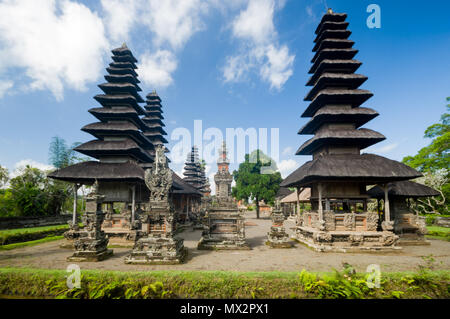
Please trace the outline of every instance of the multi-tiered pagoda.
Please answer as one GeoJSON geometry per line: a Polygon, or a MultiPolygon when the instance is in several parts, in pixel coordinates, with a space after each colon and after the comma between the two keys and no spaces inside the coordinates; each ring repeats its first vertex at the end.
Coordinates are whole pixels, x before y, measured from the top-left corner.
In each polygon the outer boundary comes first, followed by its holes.
{"type": "Polygon", "coordinates": [[[146,114],[139,104],[144,101],[138,92],[141,91],[138,84],[135,62],[138,62],[127,47],[124,45],[120,48],[113,50],[112,62],[107,69],[108,74],[105,78],[107,82],[99,85],[100,89],[106,94],[99,94],[94,97],[103,107],[93,108],[88,111],[100,121],[85,126],[81,129],[97,138],[75,148],[75,150],[86,155],[96,158],[105,163],[120,163],[131,162],[142,163],[151,162],[154,155],[154,148],[152,143],[142,132],[146,128],[139,116],[146,114]]]}
{"type": "MultiPolygon", "coordinates": [[[[138,104],[145,102],[139,94],[140,90],[136,64],[137,60],[125,43],[122,47],[112,50],[112,62],[107,68],[106,83],[98,85],[104,94],[95,95],[94,99],[100,103],[101,107],[92,108],[88,111],[97,118],[98,122],[86,125],[81,129],[94,136],[94,139],[75,148],[79,152],[98,160],[78,163],[51,173],[48,177],[74,183],[74,196],[76,200],[76,190],[81,185],[98,185],[98,193],[104,197],[102,200],[108,211],[103,227],[111,239],[118,229],[125,230],[130,229],[135,220],[135,212],[146,207],[150,195],[149,190],[145,183],[145,169],[151,168],[153,164],[156,146],[166,143],[161,113],[161,100],[155,92],[148,94],[145,110],[138,104]],[[122,214],[114,214],[114,203],[121,203],[122,214]]],[[[193,188],[173,173],[173,183],[171,189],[171,199],[177,210],[182,210],[191,197],[198,200],[202,195],[198,190],[193,188]]],[[[76,201],[75,199],[74,214],[72,224],[76,225],[76,201]]],[[[120,233],[127,235],[127,230],[120,233]]]]}
{"type": "MultiPolygon", "coordinates": [[[[144,130],[144,135],[151,141],[154,146],[164,144],[168,142],[163,135],[167,135],[163,127],[166,125],[162,121],[164,118],[162,114],[163,113],[161,104],[161,100],[155,91],[154,91],[146,96],[145,115],[142,119],[146,126],[144,130]]],[[[166,153],[168,150],[166,147],[166,153]]]]}
{"type": "Polygon", "coordinates": [[[378,229],[378,213],[367,211],[366,185],[378,184],[387,190],[386,184],[392,181],[405,180],[421,176],[419,172],[401,163],[373,154],[360,154],[362,150],[385,139],[383,135],[375,131],[361,127],[379,114],[375,110],[360,106],[372,96],[371,92],[358,88],[367,80],[366,76],[355,73],[362,63],[352,58],[359,52],[353,48],[354,42],[348,39],[351,33],[347,28],[346,14],[334,13],[330,9],[323,17],[315,32],[317,36],[313,50],[312,66],[309,72],[312,75],[306,84],[313,87],[303,100],[311,102],[301,116],[311,118],[297,133],[304,135],[315,134],[300,147],[295,155],[312,155],[313,159],[296,170],[282,182],[280,186],[301,188],[310,187],[312,211],[304,213],[297,228],[298,239],[319,250],[355,248],[390,248],[395,245],[397,238],[392,232],[392,224],[388,204],[382,229],[378,229]]]}
{"type": "Polygon", "coordinates": [[[189,153],[188,153],[184,169],[184,176],[185,176],[183,180],[197,189],[201,190],[203,186],[203,180],[201,174],[201,165],[199,159],[198,152],[198,148],[194,145],[189,153]]]}

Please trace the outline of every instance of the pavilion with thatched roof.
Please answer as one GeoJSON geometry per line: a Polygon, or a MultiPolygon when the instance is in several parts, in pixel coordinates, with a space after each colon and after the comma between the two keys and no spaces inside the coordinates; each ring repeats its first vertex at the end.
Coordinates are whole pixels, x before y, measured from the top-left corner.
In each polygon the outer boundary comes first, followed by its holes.
{"type": "MultiPolygon", "coordinates": [[[[429,242],[425,240],[426,228],[425,219],[423,216],[419,216],[410,208],[409,201],[413,199],[436,196],[440,196],[440,193],[431,187],[411,181],[400,181],[389,183],[388,186],[389,210],[394,220],[394,232],[400,236],[400,242],[402,245],[409,244],[429,244],[429,242]]],[[[368,195],[373,198],[377,199],[378,207],[380,206],[379,201],[385,199],[384,189],[378,186],[375,186],[368,190],[368,195]]]]}
{"type": "Polygon", "coordinates": [[[353,48],[354,42],[348,39],[351,33],[347,28],[349,24],[345,13],[335,13],[330,9],[322,18],[315,32],[317,36],[313,50],[312,66],[309,72],[312,75],[306,84],[313,87],[303,100],[311,102],[303,113],[302,117],[312,118],[297,132],[302,135],[315,134],[301,145],[295,155],[312,155],[312,159],[304,164],[283,180],[280,187],[311,188],[310,200],[312,208],[310,212],[304,212],[296,228],[296,235],[299,240],[318,250],[377,249],[394,249],[398,237],[392,232],[393,228],[388,204],[382,231],[378,230],[378,213],[367,211],[367,201],[369,197],[366,191],[366,185],[380,185],[384,190],[387,199],[387,183],[411,179],[421,176],[419,172],[401,163],[373,154],[360,154],[362,150],[385,139],[383,135],[373,130],[361,127],[379,114],[372,109],[360,106],[374,95],[369,91],[358,88],[367,80],[366,76],[354,73],[363,63],[353,59],[359,50],[353,48]]]}

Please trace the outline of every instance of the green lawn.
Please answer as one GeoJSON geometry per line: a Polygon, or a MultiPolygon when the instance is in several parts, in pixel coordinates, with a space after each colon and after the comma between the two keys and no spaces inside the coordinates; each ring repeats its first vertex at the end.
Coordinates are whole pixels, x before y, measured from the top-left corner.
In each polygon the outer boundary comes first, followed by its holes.
{"type": "Polygon", "coordinates": [[[443,240],[450,241],[450,228],[437,226],[427,226],[428,232],[428,233],[426,236],[426,237],[435,239],[439,239],[443,240]]]}
{"type": "Polygon", "coordinates": [[[0,251],[3,250],[11,250],[16,248],[20,248],[28,246],[32,246],[47,242],[63,239],[65,237],[63,236],[49,236],[44,238],[36,240],[23,242],[16,243],[4,245],[0,245],[0,251]]]}
{"type": "Polygon", "coordinates": [[[12,244],[16,243],[20,243],[39,240],[51,236],[58,236],[62,235],[65,231],[69,229],[69,225],[55,225],[53,226],[46,226],[29,228],[25,228],[6,230],[0,230],[0,246],[12,244]]]}

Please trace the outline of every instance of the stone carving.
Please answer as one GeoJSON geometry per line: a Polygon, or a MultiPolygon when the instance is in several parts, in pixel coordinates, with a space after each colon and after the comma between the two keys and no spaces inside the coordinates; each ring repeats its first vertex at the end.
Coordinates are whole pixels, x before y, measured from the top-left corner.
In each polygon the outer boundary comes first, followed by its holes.
{"type": "Polygon", "coordinates": [[[315,232],[313,237],[314,241],[319,243],[324,242],[331,242],[332,240],[332,235],[330,233],[326,232],[315,232]]]}
{"type": "Polygon", "coordinates": [[[153,167],[145,171],[145,182],[151,193],[149,203],[145,211],[141,212],[133,225],[136,228],[141,227],[141,230],[136,232],[135,243],[132,253],[125,258],[125,263],[132,264],[175,264],[182,263],[186,256],[186,250],[183,244],[183,239],[179,238],[175,236],[176,224],[176,214],[172,204],[169,200],[169,191],[172,185],[172,172],[169,168],[163,145],[157,145],[155,160],[153,167]]]}
{"type": "Polygon", "coordinates": [[[113,254],[112,250],[107,249],[108,242],[108,238],[105,233],[101,229],[105,214],[101,210],[101,205],[104,199],[104,196],[98,194],[98,182],[96,187],[95,185],[92,192],[86,199],[86,211],[82,218],[82,220],[84,227],[80,229],[77,225],[71,225],[71,229],[63,235],[69,240],[74,240],[74,245],[75,251],[73,255],[67,258],[68,261],[84,262],[85,261],[100,261],[107,258],[113,254]]]}
{"type": "Polygon", "coordinates": [[[392,233],[384,233],[380,238],[381,243],[382,241],[383,246],[393,246],[398,241],[399,237],[392,233]]]}
{"type": "Polygon", "coordinates": [[[331,231],[335,230],[335,219],[334,212],[332,211],[324,211],[325,231],[326,230],[331,231]]]}
{"type": "Polygon", "coordinates": [[[271,215],[272,219],[272,225],[268,234],[268,239],[266,244],[273,248],[291,248],[293,243],[289,238],[288,234],[285,232],[285,228],[283,226],[284,221],[285,217],[280,207],[279,200],[277,200],[273,211],[271,215]]]}
{"type": "Polygon", "coordinates": [[[362,244],[364,240],[364,236],[360,234],[353,234],[349,236],[349,240],[352,246],[358,246],[362,244]]]}
{"type": "Polygon", "coordinates": [[[381,225],[383,230],[384,231],[388,231],[392,232],[394,229],[394,222],[392,221],[383,221],[381,225]]]}
{"type": "Polygon", "coordinates": [[[375,231],[377,230],[378,222],[378,213],[376,212],[368,212],[367,214],[366,221],[366,225],[367,231],[375,231]]]}
{"type": "Polygon", "coordinates": [[[150,196],[150,203],[168,203],[168,197],[169,191],[172,185],[172,172],[168,166],[167,159],[164,153],[164,147],[157,147],[156,152],[155,162],[152,168],[145,170],[145,182],[147,186],[151,193],[150,196]]]}
{"type": "Polygon", "coordinates": [[[350,213],[348,213],[344,215],[344,218],[343,223],[346,229],[349,230],[353,230],[354,226],[354,214],[350,213]]]}

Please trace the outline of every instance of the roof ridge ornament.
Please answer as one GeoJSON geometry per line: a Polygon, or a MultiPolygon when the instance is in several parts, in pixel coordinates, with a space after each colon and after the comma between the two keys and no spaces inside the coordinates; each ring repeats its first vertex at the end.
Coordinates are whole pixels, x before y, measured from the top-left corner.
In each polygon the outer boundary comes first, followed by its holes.
{"type": "Polygon", "coordinates": [[[327,10],[327,14],[333,14],[333,12],[332,8],[328,8],[327,10]]]}

